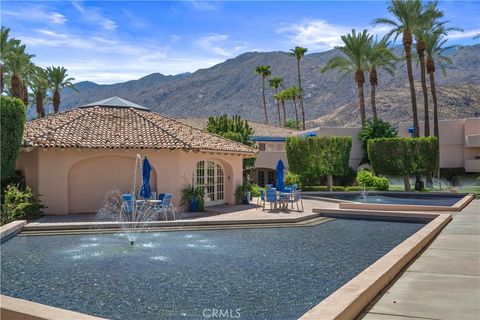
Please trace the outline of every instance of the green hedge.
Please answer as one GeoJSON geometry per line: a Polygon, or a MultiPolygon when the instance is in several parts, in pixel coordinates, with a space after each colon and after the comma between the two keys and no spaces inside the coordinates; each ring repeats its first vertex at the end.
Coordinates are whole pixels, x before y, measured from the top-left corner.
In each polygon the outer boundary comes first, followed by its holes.
{"type": "Polygon", "coordinates": [[[1,129],[0,127],[1,135],[1,181],[3,182],[7,179],[13,177],[15,174],[15,163],[22,143],[24,130],[26,119],[26,109],[24,104],[20,99],[1,96],[1,129]]]}
{"type": "Polygon", "coordinates": [[[405,190],[409,189],[408,177],[414,174],[420,174],[429,172],[433,172],[437,169],[438,149],[437,141],[435,137],[424,137],[420,138],[385,138],[373,139],[368,141],[368,153],[371,164],[376,174],[399,176],[405,177],[405,190]]]}
{"type": "Polygon", "coordinates": [[[0,224],[3,225],[16,220],[31,218],[42,215],[45,207],[39,199],[33,195],[33,193],[30,187],[23,189],[18,185],[11,184],[6,187],[2,207],[2,213],[0,221],[0,224]]]}
{"type": "Polygon", "coordinates": [[[398,133],[396,128],[395,128],[389,123],[380,119],[374,119],[367,122],[364,127],[360,130],[359,134],[359,138],[362,142],[362,146],[365,153],[364,158],[361,162],[369,162],[367,151],[368,145],[368,140],[379,138],[391,138],[398,137],[398,133]]]}
{"type": "Polygon", "coordinates": [[[308,185],[310,181],[315,181],[320,176],[329,176],[330,178],[334,175],[342,176],[349,173],[349,168],[348,164],[352,142],[352,137],[334,137],[326,136],[324,137],[291,137],[287,139],[286,150],[290,171],[301,176],[303,185],[308,185]]]}
{"type": "Polygon", "coordinates": [[[370,187],[375,189],[376,190],[380,190],[385,191],[389,189],[389,182],[387,178],[383,177],[375,176],[371,171],[367,170],[360,170],[357,174],[356,181],[360,187],[370,187]]]}

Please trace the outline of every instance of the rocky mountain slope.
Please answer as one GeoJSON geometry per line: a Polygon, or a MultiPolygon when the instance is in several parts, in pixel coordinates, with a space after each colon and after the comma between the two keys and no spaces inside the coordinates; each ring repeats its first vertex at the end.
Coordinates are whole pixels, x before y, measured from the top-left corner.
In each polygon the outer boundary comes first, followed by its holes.
{"type": "MultiPolygon", "coordinates": [[[[73,107],[116,95],[142,105],[166,115],[176,117],[205,117],[211,115],[238,114],[250,120],[263,121],[261,94],[261,79],[252,71],[256,65],[271,64],[272,76],[284,77],[287,86],[296,84],[296,60],[285,52],[249,52],[207,69],[202,69],[190,74],[167,76],[157,73],[152,74],[140,79],[112,85],[101,85],[84,82],[77,84],[81,92],[65,91],[62,103],[62,109],[73,107]]],[[[358,124],[358,116],[356,88],[351,75],[343,75],[334,70],[323,74],[319,70],[329,59],[337,54],[336,49],[325,52],[309,54],[302,60],[302,78],[305,95],[305,111],[310,126],[320,125],[353,126],[358,124]]],[[[461,47],[451,52],[453,64],[447,67],[447,77],[443,76],[441,72],[437,72],[437,83],[441,118],[480,116],[480,45],[461,47]]],[[[379,76],[379,86],[377,90],[379,114],[382,118],[395,123],[411,119],[411,111],[408,84],[404,64],[399,63],[397,72],[393,78],[389,75],[381,72],[379,76]]],[[[275,121],[276,106],[272,97],[273,91],[267,88],[270,121],[275,121]]],[[[417,82],[417,100],[422,106],[421,85],[417,82]]],[[[369,106],[369,85],[367,80],[365,90],[367,110],[369,106]]],[[[287,104],[290,118],[294,114],[291,105],[287,104]]],[[[419,79],[418,69],[414,78],[419,79]]]]}

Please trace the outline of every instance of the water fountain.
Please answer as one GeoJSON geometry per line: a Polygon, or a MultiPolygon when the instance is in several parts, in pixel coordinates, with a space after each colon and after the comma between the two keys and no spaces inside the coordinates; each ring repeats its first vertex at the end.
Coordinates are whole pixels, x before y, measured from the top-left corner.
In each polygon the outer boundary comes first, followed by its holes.
{"type": "MultiPolygon", "coordinates": [[[[98,211],[95,218],[96,222],[117,222],[128,239],[131,245],[134,245],[139,233],[143,231],[150,221],[156,221],[158,214],[153,205],[147,202],[137,203],[128,206],[124,200],[122,194],[119,190],[112,190],[106,193],[102,206],[98,211]]],[[[137,153],[134,169],[134,176],[132,194],[136,196],[137,172],[139,169],[139,163],[141,163],[141,156],[137,153]]]]}
{"type": "Polygon", "coordinates": [[[362,184],[362,190],[360,194],[361,200],[361,202],[367,202],[367,197],[369,192],[364,184],[363,186],[362,184]]]}

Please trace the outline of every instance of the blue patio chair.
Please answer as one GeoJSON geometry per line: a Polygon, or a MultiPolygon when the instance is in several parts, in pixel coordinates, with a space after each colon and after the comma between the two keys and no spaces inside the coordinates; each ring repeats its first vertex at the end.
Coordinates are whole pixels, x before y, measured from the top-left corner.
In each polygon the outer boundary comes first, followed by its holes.
{"type": "Polygon", "coordinates": [[[265,205],[265,191],[263,189],[259,189],[260,195],[257,200],[257,205],[260,205],[261,204],[264,211],[265,205]]]}
{"type": "Polygon", "coordinates": [[[160,193],[158,196],[158,200],[162,201],[162,203],[165,196],[165,194],[164,193],[160,193]]]}
{"type": "Polygon", "coordinates": [[[265,187],[268,191],[268,189],[273,189],[273,185],[271,184],[266,184],[265,187]]]}
{"type": "Polygon", "coordinates": [[[134,212],[136,208],[136,201],[135,196],[129,193],[125,194],[123,194],[122,197],[124,202],[122,206],[122,209],[125,213],[130,214],[134,213],[134,212]]]}
{"type": "Polygon", "coordinates": [[[168,193],[163,196],[162,203],[161,203],[157,206],[157,210],[160,212],[164,212],[163,213],[165,217],[165,220],[168,220],[167,212],[170,208],[172,211],[174,220],[176,219],[175,215],[175,211],[171,203],[172,196],[173,195],[168,193]]]}
{"type": "Polygon", "coordinates": [[[294,188],[296,189],[292,191],[292,196],[287,200],[292,206],[292,210],[294,207],[294,203],[295,203],[297,207],[297,211],[300,211],[299,207],[299,202],[300,202],[302,210],[301,211],[302,213],[304,210],[303,200],[301,194],[301,190],[294,188]]]}
{"type": "Polygon", "coordinates": [[[277,204],[277,200],[278,202],[276,190],[272,188],[266,190],[266,202],[270,203],[270,208],[271,210],[273,205],[276,210],[277,204]]]}

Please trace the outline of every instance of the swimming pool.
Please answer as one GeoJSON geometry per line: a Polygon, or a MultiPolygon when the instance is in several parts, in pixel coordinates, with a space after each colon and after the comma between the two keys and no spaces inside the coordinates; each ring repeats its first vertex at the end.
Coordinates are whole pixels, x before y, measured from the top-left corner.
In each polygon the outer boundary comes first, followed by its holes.
{"type": "Polygon", "coordinates": [[[205,310],[230,310],[233,315],[240,314],[240,319],[296,319],[321,301],[405,239],[423,227],[423,223],[372,221],[338,219],[312,227],[262,228],[201,231],[178,231],[141,234],[135,247],[131,247],[121,234],[70,235],[54,236],[17,236],[2,244],[1,259],[1,293],[7,295],[84,313],[114,319],[203,319],[205,310]]]}
{"type": "Polygon", "coordinates": [[[308,197],[314,197],[329,198],[339,200],[359,202],[375,204],[413,205],[440,206],[453,206],[467,194],[426,193],[407,193],[385,192],[380,192],[370,191],[365,198],[358,192],[310,192],[306,193],[308,197]]]}

